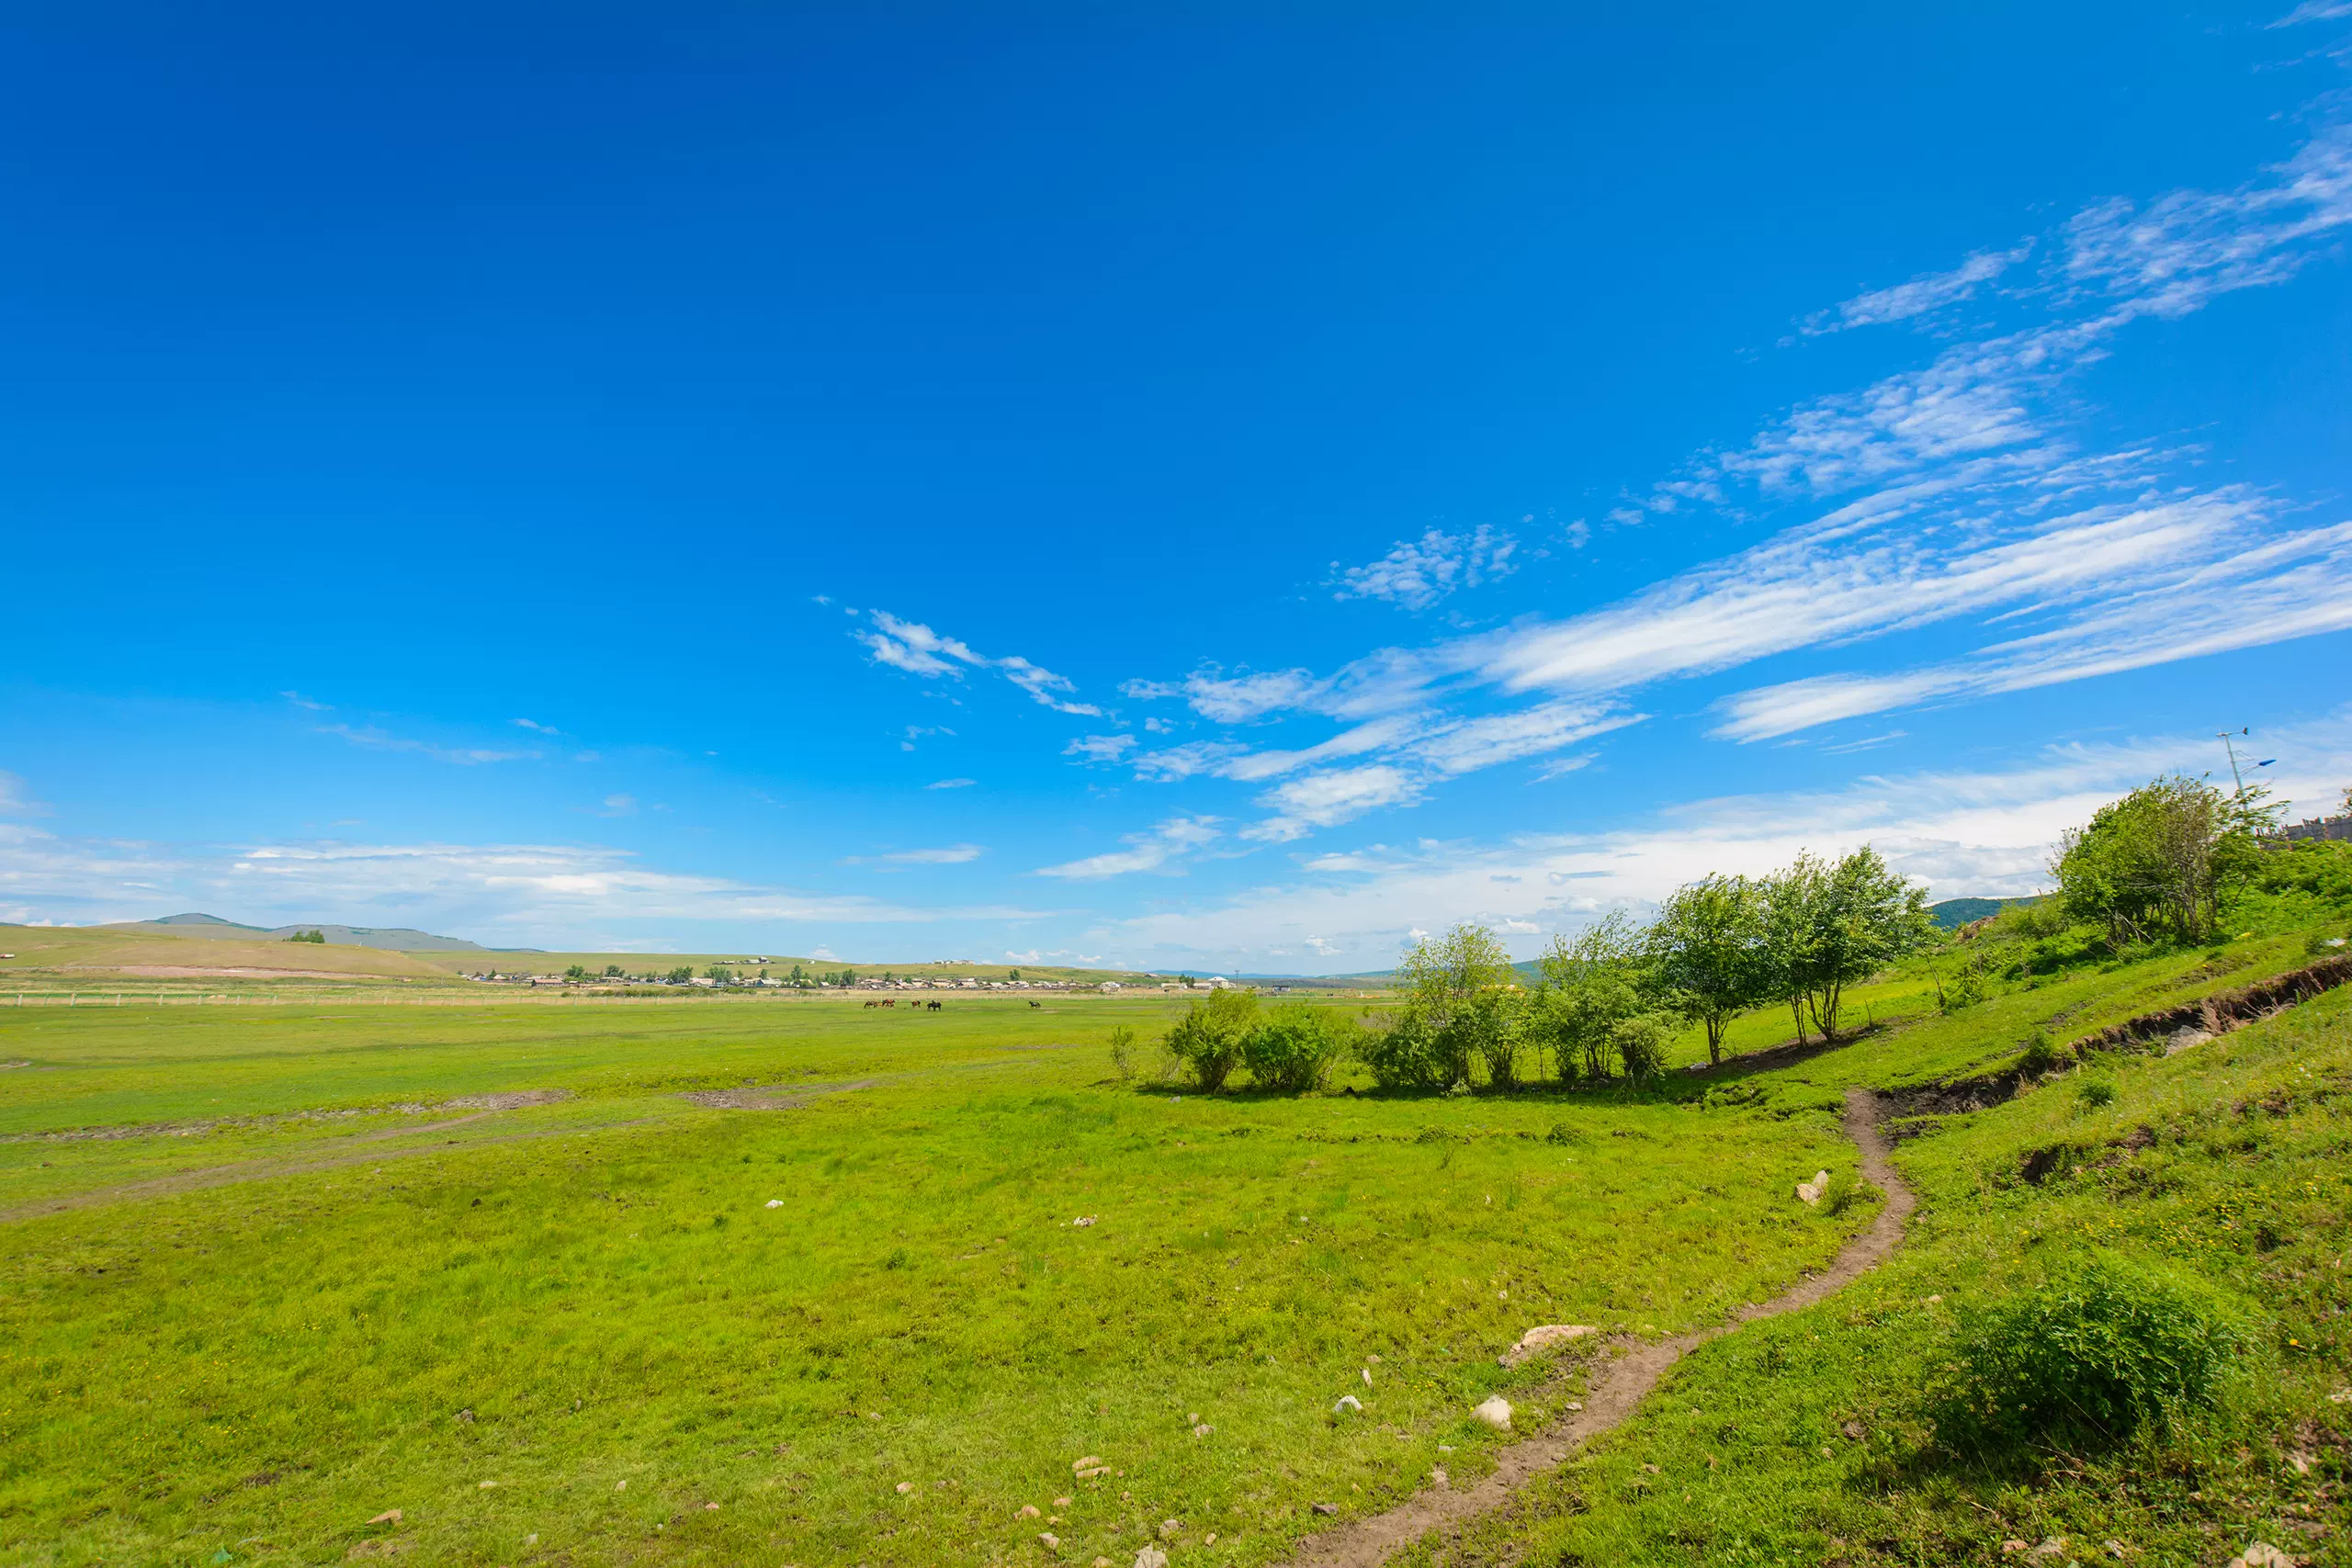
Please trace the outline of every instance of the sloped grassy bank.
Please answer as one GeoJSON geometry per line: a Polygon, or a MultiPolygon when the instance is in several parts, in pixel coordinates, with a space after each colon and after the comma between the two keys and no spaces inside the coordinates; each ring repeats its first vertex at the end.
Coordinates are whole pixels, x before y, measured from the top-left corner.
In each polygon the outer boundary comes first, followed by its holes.
{"type": "Polygon", "coordinates": [[[1959,1013],[1829,1054],[1747,1086],[1760,1111],[1803,1103],[1838,1079],[1914,1087],[1973,1070],[2015,1090],[1983,1110],[1924,1121],[1897,1159],[1922,1203],[1905,1245],[1888,1266],[1815,1310],[1747,1329],[1690,1357],[1627,1426],[1457,1540],[1423,1543],[1403,1562],[1758,1564],[2120,1562],[2224,1564],[2257,1540],[2313,1565],[2352,1562],[2344,1525],[2352,1481],[2352,987],[2340,987],[2199,1045],[2093,1055],[2019,1074],[2020,1045],[2059,1018],[2085,1034],[2127,1016],[2303,962],[2307,933],[2278,933],[2225,952],[2086,963],[1959,1013]],[[2096,1385],[2050,1361],[2108,1366],[2123,1402],[2102,1404],[2096,1385]]]}

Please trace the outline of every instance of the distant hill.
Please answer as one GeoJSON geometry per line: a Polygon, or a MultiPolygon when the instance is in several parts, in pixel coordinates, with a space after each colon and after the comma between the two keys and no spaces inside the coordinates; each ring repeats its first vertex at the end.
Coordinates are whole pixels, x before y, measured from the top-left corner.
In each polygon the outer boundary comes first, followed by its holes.
{"type": "Polygon", "coordinates": [[[1987,918],[2011,907],[2039,902],[2042,895],[2001,898],[1980,897],[1966,897],[1949,899],[1928,906],[1928,911],[1938,926],[1945,930],[1953,930],[1977,919],[1987,918]]]}
{"type": "Polygon", "coordinates": [[[175,935],[223,940],[254,941],[283,940],[298,932],[321,931],[328,944],[410,952],[492,952],[467,940],[434,934],[410,928],[358,928],[338,923],[316,922],[269,928],[244,925],[208,914],[189,912],[146,921],[123,923],[107,929],[128,931],[156,931],[175,935]]]}

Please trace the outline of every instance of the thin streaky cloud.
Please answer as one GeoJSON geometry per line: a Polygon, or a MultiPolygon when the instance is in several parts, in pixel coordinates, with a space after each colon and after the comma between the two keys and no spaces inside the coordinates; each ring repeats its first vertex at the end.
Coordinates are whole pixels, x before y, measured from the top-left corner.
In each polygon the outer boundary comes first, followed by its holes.
{"type": "Polygon", "coordinates": [[[354,745],[371,750],[418,754],[452,765],[471,766],[537,759],[542,754],[537,751],[513,751],[484,748],[447,747],[411,738],[391,735],[371,727],[356,728],[346,724],[320,727],[319,733],[335,736],[354,745]]]}
{"type": "Polygon", "coordinates": [[[936,632],[931,627],[877,610],[866,612],[871,626],[850,635],[866,648],[874,661],[921,677],[961,679],[966,668],[995,671],[1041,705],[1076,716],[1102,717],[1099,706],[1069,700],[1076,691],[1074,682],[1023,657],[989,658],[960,640],[936,632]]]}

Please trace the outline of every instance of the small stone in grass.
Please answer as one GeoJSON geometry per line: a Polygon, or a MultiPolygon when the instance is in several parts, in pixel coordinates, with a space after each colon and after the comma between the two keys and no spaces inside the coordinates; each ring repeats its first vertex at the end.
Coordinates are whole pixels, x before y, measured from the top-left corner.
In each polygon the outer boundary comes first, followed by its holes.
{"type": "Polygon", "coordinates": [[[913,1489],[913,1483],[903,1481],[897,1483],[896,1488],[897,1493],[903,1495],[910,1493],[913,1489]]]}
{"type": "Polygon", "coordinates": [[[2267,1542],[2256,1540],[2248,1544],[2238,1556],[2231,1561],[2228,1568],[2296,1568],[2297,1559],[2267,1542]]]}
{"type": "Polygon", "coordinates": [[[392,1508],[379,1515],[368,1521],[370,1525],[386,1523],[398,1524],[402,1521],[402,1511],[398,1508],[392,1508]]]}
{"type": "Polygon", "coordinates": [[[1363,1406],[1355,1395],[1342,1395],[1333,1407],[1334,1414],[1345,1411],[1362,1412],[1363,1406]]]}
{"type": "Polygon", "coordinates": [[[1849,1420],[1841,1424],[1841,1433],[1850,1440],[1861,1440],[1865,1435],[1864,1429],[1858,1421],[1849,1420]]]}
{"type": "Polygon", "coordinates": [[[1163,1521],[1159,1528],[1159,1534],[1162,1539],[1171,1539],[1180,1532],[1182,1527],[1181,1521],[1170,1518],[1163,1521]]]}
{"type": "Polygon", "coordinates": [[[1338,1505],[1326,1502],[1317,1502],[1311,1506],[1316,1514],[1327,1516],[1336,1515],[1339,1511],[1338,1505]]]}
{"type": "Polygon", "coordinates": [[[1073,1461],[1072,1468],[1074,1472],[1086,1471],[1102,1466],[1103,1461],[1099,1456],[1087,1456],[1073,1461]]]}
{"type": "Polygon", "coordinates": [[[1038,1537],[1039,1541],[1049,1550],[1057,1549],[1060,1543],[1058,1538],[1050,1532],[1041,1532],[1038,1537]]]}
{"type": "Polygon", "coordinates": [[[1566,1402],[1565,1408],[1571,1412],[1581,1412],[1584,1407],[1581,1402],[1572,1400],[1566,1402]]]}
{"type": "Polygon", "coordinates": [[[1206,1424],[1198,1424],[1193,1428],[1193,1435],[1197,1438],[1204,1438],[1212,1434],[1214,1430],[1213,1426],[1206,1424]]]}
{"type": "Polygon", "coordinates": [[[496,1481],[489,1480],[479,1483],[479,1489],[487,1490],[494,1488],[497,1484],[496,1481]]]}
{"type": "Polygon", "coordinates": [[[1072,1498],[1066,1496],[1055,1498],[1052,1506],[1057,1509],[1065,1509],[1072,1506],[1072,1498]]]}
{"type": "Polygon", "coordinates": [[[1040,1517],[1041,1512],[1036,1506],[1024,1504],[1021,1508],[1017,1517],[1023,1518],[1033,1518],[1040,1517]]]}
{"type": "Polygon", "coordinates": [[[720,1506],[717,1501],[707,1501],[704,1506],[706,1511],[719,1511],[720,1506]]]}
{"type": "Polygon", "coordinates": [[[626,1490],[628,1483],[627,1479],[617,1481],[614,1489],[617,1492],[626,1490]]]}
{"type": "Polygon", "coordinates": [[[1654,1475],[1661,1473],[1660,1467],[1654,1462],[1644,1462],[1641,1467],[1645,1473],[1654,1475]]]}
{"type": "Polygon", "coordinates": [[[1215,1532],[1210,1532],[1205,1536],[1204,1544],[1213,1546],[1218,1538],[1215,1532]]]}
{"type": "Polygon", "coordinates": [[[1510,1403],[1498,1394],[1483,1402],[1473,1410],[1472,1415],[1474,1418],[1496,1430],[1510,1430],[1512,1409],[1510,1403]]]}
{"type": "Polygon", "coordinates": [[[1167,1568],[1167,1555],[1153,1546],[1146,1545],[1137,1553],[1132,1568],[1167,1568]]]}
{"type": "Polygon", "coordinates": [[[767,1201],[764,1206],[768,1209],[776,1209],[784,1206],[784,1201],[776,1198],[767,1201]]]}

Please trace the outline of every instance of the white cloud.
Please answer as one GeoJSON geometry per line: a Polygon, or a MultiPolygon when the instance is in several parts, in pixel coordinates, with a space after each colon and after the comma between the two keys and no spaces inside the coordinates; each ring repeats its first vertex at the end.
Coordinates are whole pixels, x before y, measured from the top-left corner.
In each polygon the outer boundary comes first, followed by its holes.
{"type": "Polygon", "coordinates": [[[994,670],[1041,705],[1073,716],[1101,717],[1100,708],[1067,699],[1076,689],[1072,682],[1018,655],[989,659],[958,639],[941,635],[926,625],[904,620],[881,610],[868,612],[873,628],[851,633],[854,639],[865,645],[875,661],[920,676],[961,679],[964,667],[994,670]]]}
{"type": "Polygon", "coordinates": [[[360,844],[334,841],[261,843],[224,851],[62,838],[0,823],[0,901],[86,921],[151,918],[172,909],[202,908],[265,926],[300,919],[345,919],[365,924],[417,926],[490,942],[547,945],[571,933],[606,930],[616,920],[695,920],[736,924],[877,923],[1045,919],[1050,912],[1001,905],[922,908],[649,868],[626,852],[594,846],[527,844],[360,844]]]}
{"type": "MultiPolygon", "coordinates": [[[[1354,952],[1384,951],[1463,919],[1535,926],[1540,933],[1574,931],[1614,905],[1645,910],[1678,886],[1714,872],[1768,872],[1805,848],[1826,853],[1869,841],[1937,897],[2024,894],[2047,886],[2047,856],[2059,833],[2119,795],[2166,771],[2226,771],[2217,741],[2192,732],[2117,744],[2053,746],[2012,769],[1867,777],[1837,790],[1686,801],[1617,831],[1524,835],[1491,842],[1424,842],[1416,852],[1317,858],[1307,869],[1353,874],[1341,878],[1255,887],[1225,900],[1156,911],[1113,923],[1105,932],[1124,946],[1162,953],[1170,963],[1190,954],[1230,964],[1316,936],[1354,952]]],[[[2305,814],[2323,808],[2352,770],[2352,705],[2316,721],[2264,735],[2263,754],[2282,757],[2273,787],[2305,814]]]]}
{"type": "Polygon", "coordinates": [[[48,807],[31,799],[24,780],[12,773],[0,770],[0,814],[14,815],[32,815],[45,813],[48,807]]]}
{"type": "Polygon", "coordinates": [[[1312,774],[1285,783],[1258,797],[1258,803],[1272,810],[1272,816],[1242,830],[1242,838],[1261,841],[1289,841],[1304,836],[1314,829],[1333,827],[1383,807],[1418,804],[1423,790],[1419,780],[1396,766],[1383,763],[1312,774]]]}
{"type": "Polygon", "coordinates": [[[1367,565],[1342,569],[1338,561],[1331,563],[1335,601],[1377,597],[1416,609],[1424,608],[1463,588],[1475,588],[1488,581],[1507,577],[1515,570],[1510,558],[1518,546],[1514,536],[1483,524],[1470,534],[1449,534],[1433,526],[1417,540],[1397,542],[1385,556],[1367,565]]]}
{"type": "Polygon", "coordinates": [[[2269,25],[2273,29],[2316,21],[2337,19],[2352,16],[2352,0],[2304,0],[2293,11],[2269,25]]]}
{"type": "Polygon", "coordinates": [[[922,787],[928,790],[948,790],[973,787],[977,782],[973,779],[963,777],[955,777],[936,781],[922,787]]]}
{"type": "Polygon", "coordinates": [[[551,736],[560,736],[563,732],[552,726],[540,723],[526,717],[516,717],[512,722],[514,726],[551,736]]]}
{"type": "Polygon", "coordinates": [[[360,728],[340,724],[321,728],[319,733],[337,736],[355,745],[372,750],[416,753],[447,763],[464,766],[537,759],[542,754],[537,751],[510,751],[481,748],[451,748],[410,738],[395,737],[371,727],[360,728]]]}
{"type": "Polygon", "coordinates": [[[609,818],[616,818],[636,815],[639,806],[634,796],[626,794],[613,794],[605,797],[602,809],[596,814],[609,818]]]}
{"type": "Polygon", "coordinates": [[[333,711],[332,706],[305,697],[297,692],[288,690],[278,694],[294,705],[311,711],[322,712],[333,711]]]}
{"type": "Polygon", "coordinates": [[[1097,880],[1132,873],[1159,869],[1171,861],[1220,837],[1214,816],[1177,817],[1163,821],[1148,832],[1127,836],[1124,840],[1130,848],[1038,869],[1033,874],[1077,880],[1097,880]]]}
{"type": "Polygon", "coordinates": [[[1906,283],[1857,296],[1826,311],[1807,318],[1800,329],[1806,336],[1912,319],[1973,298],[1979,286],[1996,277],[2028,257],[2036,243],[2030,237],[2007,251],[1979,251],[1965,258],[1958,267],[1946,272],[1917,276],[1906,283]]]}
{"type": "Polygon", "coordinates": [[[1090,762],[1114,763],[1137,743],[1132,735],[1091,735],[1072,739],[1063,750],[1062,755],[1079,757],[1090,762]]]}
{"type": "Polygon", "coordinates": [[[1451,725],[1414,743],[1408,751],[1445,775],[1456,775],[1555,750],[1599,734],[1640,722],[1647,716],[1613,711],[1611,704],[1562,701],[1451,725]]]}
{"type": "Polygon", "coordinates": [[[968,863],[979,857],[984,852],[980,846],[966,843],[944,847],[922,849],[887,853],[876,858],[886,863],[903,864],[957,864],[968,863]]]}

